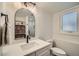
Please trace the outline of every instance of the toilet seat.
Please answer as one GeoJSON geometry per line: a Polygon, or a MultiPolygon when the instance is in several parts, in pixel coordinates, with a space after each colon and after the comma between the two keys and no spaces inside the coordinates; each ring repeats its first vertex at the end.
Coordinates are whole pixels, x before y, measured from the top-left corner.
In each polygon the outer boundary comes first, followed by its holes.
{"type": "Polygon", "coordinates": [[[66,56],[66,54],[62,49],[54,47],[55,48],[51,48],[53,54],[59,56],[66,56]]]}

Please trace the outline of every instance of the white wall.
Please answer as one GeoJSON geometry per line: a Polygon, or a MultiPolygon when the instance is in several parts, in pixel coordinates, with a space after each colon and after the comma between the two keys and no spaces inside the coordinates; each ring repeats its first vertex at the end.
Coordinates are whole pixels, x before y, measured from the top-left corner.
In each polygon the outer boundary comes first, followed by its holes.
{"type": "Polygon", "coordinates": [[[78,13],[78,22],[77,20],[78,24],[77,24],[79,27],[79,6],[77,7],[78,6],[71,8],[55,14],[53,16],[53,38],[55,42],[57,47],[59,47],[63,49],[67,52],[68,55],[79,55],[79,50],[78,52],[79,48],[79,43],[78,45],[79,39],[79,28],[78,26],[78,31],[74,33],[65,33],[61,32],[61,22],[60,24],[61,20],[61,16],[66,13],[69,12],[74,11],[78,13]]]}
{"type": "MultiPolygon", "coordinates": [[[[37,7],[33,9],[29,9],[35,16],[35,24],[36,22],[35,31],[36,37],[39,38],[44,39],[44,40],[52,38],[52,32],[51,34],[52,30],[52,24],[51,26],[52,22],[51,18],[52,20],[52,15],[44,11],[43,11],[39,9],[41,8],[37,7]]],[[[15,40],[14,33],[15,35],[14,26],[14,22],[15,24],[14,19],[15,13],[18,9],[22,8],[26,8],[24,6],[19,4],[20,3],[13,3],[9,2],[11,3],[4,3],[3,8],[5,10],[1,10],[5,13],[8,14],[9,18],[8,27],[8,36],[9,44],[11,44],[16,41],[15,40]]],[[[28,8],[27,7],[27,9],[28,9],[28,8]]]]}
{"type": "Polygon", "coordinates": [[[38,32],[36,33],[38,33],[38,37],[41,39],[46,40],[48,40],[52,38],[52,15],[49,13],[42,11],[38,10],[38,15],[36,20],[37,22],[36,23],[38,24],[36,24],[38,32]]]}

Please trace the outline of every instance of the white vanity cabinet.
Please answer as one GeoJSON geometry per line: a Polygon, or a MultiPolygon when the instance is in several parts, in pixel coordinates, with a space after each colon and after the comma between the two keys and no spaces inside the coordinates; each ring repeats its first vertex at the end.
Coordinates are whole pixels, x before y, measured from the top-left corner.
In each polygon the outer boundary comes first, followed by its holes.
{"type": "Polygon", "coordinates": [[[30,54],[24,56],[50,56],[50,50],[51,46],[49,46],[51,45],[47,46],[36,51],[30,54]]]}

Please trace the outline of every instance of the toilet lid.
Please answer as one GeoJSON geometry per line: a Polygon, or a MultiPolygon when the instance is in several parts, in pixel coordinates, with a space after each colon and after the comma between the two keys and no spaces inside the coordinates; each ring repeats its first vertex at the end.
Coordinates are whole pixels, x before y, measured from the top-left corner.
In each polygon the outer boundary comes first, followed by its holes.
{"type": "Polygon", "coordinates": [[[53,49],[52,47],[53,52],[57,53],[58,54],[66,54],[62,49],[54,47],[53,49]]]}

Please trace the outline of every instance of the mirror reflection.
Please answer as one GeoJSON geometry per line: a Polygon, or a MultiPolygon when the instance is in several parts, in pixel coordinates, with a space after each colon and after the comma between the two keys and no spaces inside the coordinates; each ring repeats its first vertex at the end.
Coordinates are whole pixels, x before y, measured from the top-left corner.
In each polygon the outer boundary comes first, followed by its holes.
{"type": "Polygon", "coordinates": [[[28,35],[31,37],[35,37],[35,18],[32,12],[27,9],[22,8],[22,9],[17,10],[15,14],[15,39],[18,38],[26,38],[27,34],[28,35]]]}

